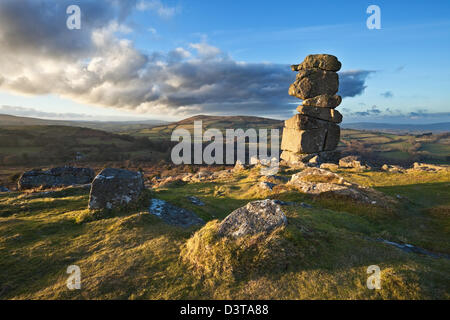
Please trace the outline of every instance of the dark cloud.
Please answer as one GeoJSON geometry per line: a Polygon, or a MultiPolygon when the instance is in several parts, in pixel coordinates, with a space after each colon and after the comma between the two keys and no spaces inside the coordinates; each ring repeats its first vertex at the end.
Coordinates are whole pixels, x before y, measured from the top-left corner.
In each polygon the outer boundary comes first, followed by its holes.
{"type": "Polygon", "coordinates": [[[379,94],[382,96],[386,98],[393,98],[394,95],[393,94],[391,91],[386,91],[386,92],[379,94]]]}
{"type": "Polygon", "coordinates": [[[393,109],[389,107],[381,108],[375,105],[365,110],[358,111],[354,111],[348,108],[342,108],[341,110],[344,115],[345,122],[366,121],[373,121],[391,123],[404,123],[408,122],[427,123],[450,122],[450,112],[432,112],[425,108],[416,108],[415,111],[409,112],[405,112],[399,109],[393,109]]]}
{"type": "MultiPolygon", "coordinates": [[[[289,86],[295,79],[295,73],[286,65],[263,63],[246,63],[235,61],[219,49],[204,42],[191,44],[188,48],[178,48],[166,53],[162,52],[144,53],[139,50],[128,40],[120,35],[130,31],[125,22],[127,16],[136,5],[136,1],[114,0],[85,1],[63,0],[59,1],[3,0],[0,5],[0,89],[30,94],[55,94],[78,102],[147,113],[181,116],[200,113],[223,114],[251,114],[284,117],[292,113],[298,100],[286,94],[289,86]],[[82,29],[73,31],[66,28],[66,7],[77,3],[82,9],[82,29]]],[[[344,98],[357,96],[364,92],[366,80],[372,71],[358,70],[340,72],[340,93],[344,98]]],[[[157,1],[145,8],[166,12],[161,2],[157,1]]]]}
{"type": "Polygon", "coordinates": [[[340,72],[340,83],[339,94],[343,97],[354,97],[363,93],[366,87],[365,83],[367,79],[374,71],[358,70],[352,70],[350,71],[344,71],[340,72]]]}
{"type": "Polygon", "coordinates": [[[68,55],[73,57],[88,53],[92,50],[92,30],[106,25],[116,14],[115,6],[109,1],[68,0],[48,1],[22,0],[2,0],[0,4],[1,46],[3,50],[24,54],[34,54],[58,57],[68,55]],[[82,29],[74,31],[65,27],[68,16],[65,9],[72,4],[79,5],[82,11],[82,29]]]}
{"type": "Polygon", "coordinates": [[[345,114],[346,115],[352,117],[359,117],[376,116],[381,115],[383,112],[378,106],[374,105],[372,107],[366,110],[362,111],[356,111],[354,112],[347,108],[343,108],[342,110],[345,114]]]}
{"type": "MultiPolygon", "coordinates": [[[[351,115],[356,116],[364,117],[369,116],[376,116],[382,113],[382,111],[376,106],[372,106],[372,108],[365,111],[359,111],[351,113],[351,115]]],[[[348,109],[344,109],[342,110],[348,113],[349,111],[348,109]]]]}

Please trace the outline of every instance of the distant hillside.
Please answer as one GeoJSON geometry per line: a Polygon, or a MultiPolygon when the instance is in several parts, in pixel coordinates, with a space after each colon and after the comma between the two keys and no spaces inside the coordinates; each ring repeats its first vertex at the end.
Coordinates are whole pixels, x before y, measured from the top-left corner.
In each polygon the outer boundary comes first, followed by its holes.
{"type": "Polygon", "coordinates": [[[193,129],[194,121],[202,121],[203,130],[207,130],[213,128],[223,131],[227,129],[241,129],[246,130],[250,128],[259,129],[273,129],[275,128],[282,129],[285,121],[259,117],[245,116],[214,116],[198,115],[176,122],[170,123],[166,125],[158,126],[148,129],[139,130],[132,132],[127,132],[130,134],[136,136],[146,136],[152,138],[169,138],[171,135],[173,130],[183,128],[192,131],[193,129]]]}
{"type": "Polygon", "coordinates": [[[131,160],[148,161],[159,160],[170,147],[168,143],[141,138],[99,130],[72,126],[40,125],[28,126],[12,126],[0,127],[0,165],[26,165],[37,166],[58,163],[70,163],[74,161],[91,161],[98,162],[131,160]]]}
{"type": "Polygon", "coordinates": [[[394,124],[378,123],[362,122],[357,123],[345,123],[340,126],[345,129],[366,130],[376,131],[393,132],[431,132],[435,133],[440,132],[446,132],[450,131],[450,122],[427,124],[419,125],[421,124],[394,124]]]}
{"type": "Polygon", "coordinates": [[[155,126],[168,123],[168,122],[160,120],[127,121],[80,121],[58,120],[52,120],[28,117],[22,117],[4,114],[0,114],[0,127],[21,126],[50,126],[54,125],[63,126],[81,127],[101,130],[113,132],[118,132],[130,130],[136,130],[155,126]]]}
{"type": "Polygon", "coordinates": [[[36,118],[24,117],[14,116],[12,115],[0,114],[0,126],[4,127],[7,126],[22,126],[45,125],[67,125],[68,121],[49,120],[36,118]]]}

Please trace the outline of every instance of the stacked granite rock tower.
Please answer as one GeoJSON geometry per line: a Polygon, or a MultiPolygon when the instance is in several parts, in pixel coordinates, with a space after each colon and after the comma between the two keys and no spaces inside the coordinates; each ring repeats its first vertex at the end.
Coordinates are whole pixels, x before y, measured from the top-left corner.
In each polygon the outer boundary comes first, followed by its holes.
{"type": "Polygon", "coordinates": [[[338,95],[339,79],[337,72],[341,69],[341,64],[335,56],[324,54],[308,55],[301,64],[291,66],[293,71],[298,71],[296,81],[289,87],[289,94],[303,100],[302,104],[296,109],[299,113],[290,119],[285,121],[281,147],[282,151],[281,158],[291,164],[308,161],[317,155],[320,162],[333,161],[339,159],[339,153],[335,151],[340,139],[340,128],[338,124],[342,121],[342,115],[335,109],[343,99],[338,95]]]}

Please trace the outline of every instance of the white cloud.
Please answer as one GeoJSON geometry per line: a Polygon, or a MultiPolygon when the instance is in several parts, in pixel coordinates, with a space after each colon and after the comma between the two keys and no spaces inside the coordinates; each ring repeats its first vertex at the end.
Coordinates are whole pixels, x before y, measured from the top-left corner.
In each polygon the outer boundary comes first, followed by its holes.
{"type": "Polygon", "coordinates": [[[179,7],[172,7],[166,6],[159,0],[148,0],[146,1],[142,0],[137,3],[136,8],[140,11],[151,11],[155,12],[161,17],[166,18],[170,18],[179,12],[179,7]]]}
{"type": "Polygon", "coordinates": [[[196,49],[200,57],[204,59],[210,59],[219,58],[222,53],[220,49],[216,47],[210,45],[205,42],[200,42],[202,43],[191,43],[190,46],[191,48],[196,49]]]}

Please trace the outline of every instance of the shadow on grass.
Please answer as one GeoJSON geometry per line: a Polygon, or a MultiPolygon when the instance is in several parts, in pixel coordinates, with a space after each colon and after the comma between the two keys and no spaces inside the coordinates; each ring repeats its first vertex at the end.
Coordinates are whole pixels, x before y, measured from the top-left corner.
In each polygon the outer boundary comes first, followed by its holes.
{"type": "Polygon", "coordinates": [[[431,207],[444,204],[450,204],[450,180],[449,182],[429,183],[404,185],[377,187],[375,189],[393,197],[397,197],[399,195],[407,199],[411,204],[416,205],[420,207],[431,207]]]}

